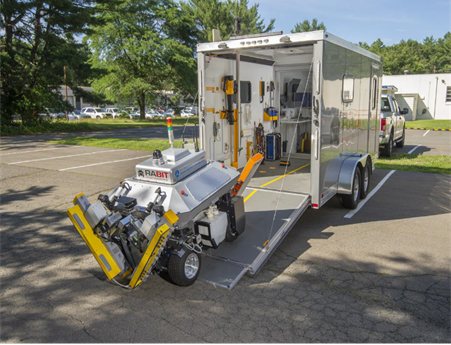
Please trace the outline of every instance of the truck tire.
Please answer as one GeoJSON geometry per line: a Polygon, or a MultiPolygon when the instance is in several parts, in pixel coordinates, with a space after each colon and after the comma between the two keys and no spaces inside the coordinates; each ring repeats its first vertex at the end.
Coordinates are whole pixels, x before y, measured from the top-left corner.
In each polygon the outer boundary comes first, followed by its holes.
{"type": "Polygon", "coordinates": [[[362,169],[362,174],[360,194],[360,199],[364,199],[367,197],[370,185],[371,177],[371,161],[367,159],[367,162],[365,166],[366,167],[362,169]]]}
{"type": "Polygon", "coordinates": [[[404,147],[405,137],[405,127],[403,127],[403,131],[401,140],[397,142],[396,143],[396,147],[398,148],[402,148],[404,147]]]}
{"type": "Polygon", "coordinates": [[[169,259],[168,266],[168,273],[169,277],[173,283],[179,286],[189,286],[193,284],[197,279],[200,271],[201,265],[201,258],[199,254],[191,250],[185,249],[185,253],[180,257],[175,254],[171,254],[169,259]]]}
{"type": "Polygon", "coordinates": [[[350,209],[354,209],[357,207],[359,199],[360,199],[361,183],[361,172],[359,168],[357,167],[354,174],[352,188],[352,193],[349,195],[342,195],[342,204],[345,208],[350,209]]]}
{"type": "Polygon", "coordinates": [[[385,146],[382,151],[382,155],[386,157],[391,157],[393,152],[393,132],[391,132],[390,136],[389,141],[385,146]]]}

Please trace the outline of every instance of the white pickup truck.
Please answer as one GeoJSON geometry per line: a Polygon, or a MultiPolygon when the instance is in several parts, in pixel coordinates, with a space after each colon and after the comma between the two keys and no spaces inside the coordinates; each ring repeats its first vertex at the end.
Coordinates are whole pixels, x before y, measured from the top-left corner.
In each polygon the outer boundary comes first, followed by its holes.
{"type": "Polygon", "coordinates": [[[381,105],[381,125],[379,142],[380,144],[380,151],[383,156],[391,157],[393,150],[393,145],[396,144],[396,147],[401,148],[404,146],[405,138],[405,120],[404,115],[408,113],[408,109],[404,108],[401,110],[395,97],[395,93],[399,90],[394,86],[392,85],[386,86],[382,86],[381,105]]]}

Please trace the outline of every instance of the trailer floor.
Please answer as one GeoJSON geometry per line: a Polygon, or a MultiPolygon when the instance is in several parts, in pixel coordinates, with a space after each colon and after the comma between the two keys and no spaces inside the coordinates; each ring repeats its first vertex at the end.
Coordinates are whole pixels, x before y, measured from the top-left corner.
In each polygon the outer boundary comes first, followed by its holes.
{"type": "Polygon", "coordinates": [[[205,251],[203,256],[202,267],[199,278],[216,286],[231,289],[246,273],[254,277],[282,241],[299,218],[310,205],[310,197],[308,193],[310,186],[310,179],[309,160],[293,159],[289,168],[279,165],[279,161],[271,162],[265,161],[265,165],[261,166],[250,182],[243,195],[245,201],[246,221],[246,230],[233,243],[223,242],[218,249],[205,251]]]}

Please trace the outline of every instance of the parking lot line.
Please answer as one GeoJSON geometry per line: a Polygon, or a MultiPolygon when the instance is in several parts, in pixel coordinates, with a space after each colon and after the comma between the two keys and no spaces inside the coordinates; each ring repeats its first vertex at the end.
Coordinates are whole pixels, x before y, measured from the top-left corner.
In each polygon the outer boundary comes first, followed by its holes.
{"type": "Polygon", "coordinates": [[[414,152],[417,148],[421,146],[422,145],[418,145],[416,146],[407,153],[410,154],[414,152]]]}
{"type": "MultiPolygon", "coordinates": [[[[0,154],[0,156],[4,156],[18,154],[30,153],[46,151],[53,150],[68,148],[69,146],[65,146],[67,147],[62,147],[52,148],[37,150],[23,151],[6,153],[4,154],[0,154]]],[[[71,149],[72,148],[80,148],[84,146],[78,146],[72,145],[74,146],[70,146],[71,149]]]]}
{"type": "Polygon", "coordinates": [[[430,131],[431,130],[429,130],[425,132],[423,136],[423,137],[427,135],[430,131]]]}
{"type": "Polygon", "coordinates": [[[348,218],[349,219],[353,217],[366,203],[382,186],[395,171],[396,170],[391,170],[379,183],[367,196],[366,199],[362,200],[358,205],[357,208],[351,211],[344,216],[344,218],[348,218]]]}
{"type": "MultiPolygon", "coordinates": [[[[59,171],[63,171],[76,169],[94,166],[106,164],[121,162],[125,161],[129,161],[131,160],[144,158],[148,157],[152,157],[152,155],[145,155],[147,156],[142,156],[131,158],[119,160],[109,161],[105,162],[95,163],[81,166],[71,167],[57,170],[59,171]]],[[[110,152],[112,152],[111,150],[110,152]]]]}
{"type": "Polygon", "coordinates": [[[59,159],[68,158],[72,157],[89,155],[103,153],[116,152],[120,151],[124,151],[127,149],[118,149],[116,150],[108,150],[92,152],[79,154],[62,156],[53,157],[38,159],[31,160],[21,161],[16,162],[8,163],[8,165],[12,165],[25,163],[43,161],[48,160],[59,159]]]}

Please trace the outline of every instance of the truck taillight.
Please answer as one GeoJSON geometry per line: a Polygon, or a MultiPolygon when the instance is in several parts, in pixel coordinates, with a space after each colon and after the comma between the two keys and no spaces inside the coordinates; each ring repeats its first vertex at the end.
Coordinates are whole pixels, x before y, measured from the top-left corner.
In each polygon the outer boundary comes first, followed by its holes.
{"type": "Polygon", "coordinates": [[[386,129],[386,120],[387,119],[383,118],[381,120],[381,131],[385,131],[386,129]]]}

